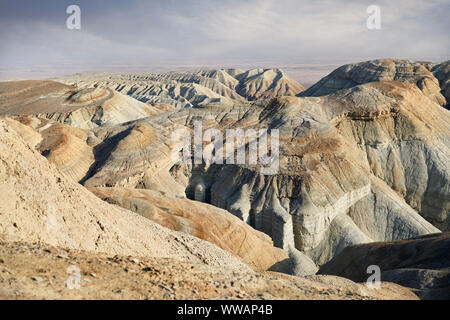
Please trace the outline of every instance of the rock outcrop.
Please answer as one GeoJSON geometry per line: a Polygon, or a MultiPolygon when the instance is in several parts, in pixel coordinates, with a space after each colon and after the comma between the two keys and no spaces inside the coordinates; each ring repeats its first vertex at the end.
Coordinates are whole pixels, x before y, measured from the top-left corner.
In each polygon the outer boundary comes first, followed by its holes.
{"type": "Polygon", "coordinates": [[[88,173],[91,167],[95,162],[95,158],[94,151],[90,144],[92,136],[88,131],[40,118],[27,116],[23,116],[12,119],[7,117],[5,120],[11,128],[19,134],[26,142],[32,146],[63,172],[77,182],[82,180],[88,173]]]}
{"type": "Polygon", "coordinates": [[[434,76],[438,79],[441,89],[441,94],[445,97],[446,101],[446,108],[450,110],[450,61],[447,61],[433,66],[431,70],[434,76]]]}
{"type": "Polygon", "coordinates": [[[252,69],[238,75],[236,77],[239,81],[236,91],[242,96],[245,97],[249,100],[255,100],[278,97],[285,96],[294,96],[305,90],[305,88],[295,81],[287,76],[281,69],[252,69]]]}
{"type": "MultiPolygon", "coordinates": [[[[307,90],[301,93],[301,96],[323,96],[335,92],[339,90],[353,87],[361,84],[378,81],[393,81],[406,82],[414,84],[428,97],[434,102],[445,107],[447,99],[440,93],[441,89],[438,83],[444,81],[436,79],[431,71],[432,63],[412,62],[407,60],[389,59],[381,59],[353,64],[344,65],[334,71],[307,90]]],[[[435,66],[437,72],[441,74],[442,70],[439,72],[435,66]]]]}
{"type": "Polygon", "coordinates": [[[367,273],[367,268],[372,265],[379,266],[381,273],[381,281],[393,282],[412,289],[421,299],[450,299],[450,233],[434,234],[407,240],[391,242],[378,242],[347,247],[339,254],[320,268],[319,274],[338,275],[359,282],[365,281],[371,275],[367,273]]]}
{"type": "Polygon", "coordinates": [[[162,299],[183,299],[195,297],[201,299],[235,298],[334,299],[417,299],[409,289],[389,283],[382,283],[382,290],[374,290],[343,278],[324,276],[309,279],[293,277],[276,273],[256,273],[236,258],[210,243],[183,233],[170,231],[135,213],[104,202],[63,174],[21,138],[16,130],[23,125],[22,132],[27,132],[26,125],[16,122],[0,120],[0,226],[0,250],[3,273],[11,278],[0,277],[0,298],[5,299],[53,299],[70,298],[111,299],[121,295],[125,298],[140,299],[147,297],[162,299]],[[83,273],[80,284],[84,290],[60,290],[67,285],[68,266],[77,266],[83,273]],[[35,276],[37,264],[40,277],[35,276]],[[210,290],[213,285],[221,290],[210,290]]]}

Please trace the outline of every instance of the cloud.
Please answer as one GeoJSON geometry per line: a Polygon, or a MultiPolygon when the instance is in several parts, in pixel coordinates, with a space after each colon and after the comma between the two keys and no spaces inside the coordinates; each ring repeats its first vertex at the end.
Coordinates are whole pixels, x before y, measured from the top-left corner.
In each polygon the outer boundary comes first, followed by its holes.
{"type": "Polygon", "coordinates": [[[0,36],[2,43],[0,50],[0,66],[49,65],[77,63],[100,68],[104,65],[122,64],[131,66],[176,63],[235,62],[268,60],[298,63],[361,60],[382,57],[441,60],[448,59],[449,53],[448,31],[450,26],[447,18],[450,6],[447,0],[411,1],[365,0],[361,1],[301,0],[235,0],[213,1],[200,0],[172,1],[143,0],[115,1],[83,0],[79,1],[43,0],[39,2],[39,9],[32,6],[29,1],[18,0],[0,2],[0,36]],[[67,30],[65,26],[66,7],[73,3],[80,5],[82,16],[82,30],[67,30]],[[374,31],[366,29],[367,7],[375,3],[381,7],[382,29],[374,31]]]}

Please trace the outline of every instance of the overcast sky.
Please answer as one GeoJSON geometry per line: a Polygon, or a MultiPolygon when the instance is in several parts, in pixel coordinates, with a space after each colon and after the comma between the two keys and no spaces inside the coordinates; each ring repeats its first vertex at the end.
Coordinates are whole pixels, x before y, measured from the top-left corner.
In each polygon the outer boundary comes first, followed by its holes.
{"type": "Polygon", "coordinates": [[[130,67],[176,65],[247,64],[268,61],[272,64],[289,64],[328,63],[369,60],[375,58],[390,57],[437,61],[449,59],[450,0],[369,1],[293,0],[222,0],[218,1],[192,0],[167,1],[147,0],[108,1],[92,0],[77,1],[53,0],[26,1],[20,0],[0,0],[0,68],[65,67],[75,71],[81,68],[100,70],[115,66],[130,67]],[[66,26],[66,7],[75,3],[81,7],[81,30],[69,30],[66,26]],[[381,30],[370,30],[366,28],[367,6],[377,4],[381,10],[381,30]]]}

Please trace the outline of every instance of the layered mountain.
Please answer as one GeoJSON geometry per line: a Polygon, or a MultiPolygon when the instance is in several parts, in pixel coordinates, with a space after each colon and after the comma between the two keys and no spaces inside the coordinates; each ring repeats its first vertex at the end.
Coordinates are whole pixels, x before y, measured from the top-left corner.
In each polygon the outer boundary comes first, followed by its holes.
{"type": "Polygon", "coordinates": [[[448,61],[438,65],[432,63],[424,62],[412,62],[408,60],[390,59],[379,59],[370,61],[345,65],[337,69],[322,79],[317,83],[300,94],[303,96],[323,96],[345,88],[350,88],[365,83],[377,81],[392,81],[407,82],[415,85],[429,98],[440,105],[445,106],[448,99],[446,94],[448,77],[448,61]]]}
{"type": "Polygon", "coordinates": [[[441,92],[447,101],[446,106],[447,109],[450,109],[449,105],[450,97],[450,61],[447,61],[442,63],[434,65],[431,70],[433,74],[438,80],[441,88],[441,92]]]}

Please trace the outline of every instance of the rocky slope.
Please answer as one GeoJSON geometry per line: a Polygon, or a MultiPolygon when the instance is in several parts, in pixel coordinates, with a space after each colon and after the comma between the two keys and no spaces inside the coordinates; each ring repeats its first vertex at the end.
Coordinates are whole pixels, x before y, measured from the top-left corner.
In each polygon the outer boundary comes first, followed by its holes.
{"type": "Polygon", "coordinates": [[[53,165],[24,142],[4,121],[0,119],[0,159],[2,164],[0,168],[0,233],[5,240],[14,241],[43,242],[54,246],[114,254],[175,258],[181,260],[201,262],[231,268],[237,270],[249,270],[251,269],[229,254],[209,243],[185,234],[174,233],[132,212],[107,204],[57,170],[53,165]]]}
{"type": "Polygon", "coordinates": [[[436,79],[438,79],[441,89],[441,93],[445,98],[447,102],[446,104],[446,108],[450,110],[450,105],[449,107],[450,101],[450,61],[447,61],[433,66],[431,70],[436,79]]]}
{"type": "Polygon", "coordinates": [[[95,162],[95,158],[93,148],[87,144],[90,137],[89,132],[81,129],[40,118],[32,117],[18,117],[14,119],[6,118],[5,122],[12,128],[29,144],[34,147],[51,162],[67,175],[76,181],[83,179],[95,162]]]}
{"type": "Polygon", "coordinates": [[[395,81],[406,82],[414,84],[428,97],[434,102],[445,107],[446,103],[446,97],[444,88],[444,97],[440,92],[441,90],[440,83],[445,86],[445,81],[441,80],[443,77],[448,79],[448,74],[443,75],[439,81],[432,73],[441,75],[445,68],[448,68],[448,62],[444,63],[440,66],[435,66],[431,63],[417,62],[411,62],[407,60],[389,59],[380,59],[364,62],[345,65],[337,69],[314,85],[307,90],[301,93],[302,96],[323,96],[337,91],[343,89],[370,82],[379,81],[395,81]]]}
{"type": "Polygon", "coordinates": [[[204,201],[228,210],[253,226],[271,236],[276,246],[287,249],[292,246],[308,254],[318,265],[330,259],[345,246],[364,242],[397,240],[440,231],[426,220],[443,229],[448,227],[448,163],[443,159],[448,159],[449,113],[424,95],[417,87],[396,82],[380,82],[354,87],[323,98],[284,98],[260,104],[235,105],[231,108],[200,108],[182,110],[119,126],[94,130],[94,135],[102,141],[105,137],[117,143],[113,149],[102,147],[103,158],[85,182],[86,186],[100,186],[155,189],[195,199],[193,191],[198,184],[204,184],[204,201]],[[202,117],[204,127],[230,128],[267,127],[280,129],[280,171],[274,176],[261,175],[259,166],[244,165],[174,166],[169,159],[171,147],[170,134],[178,127],[193,129],[192,119],[202,117]],[[152,128],[151,135],[144,133],[152,128]]]}
{"type": "Polygon", "coordinates": [[[95,161],[81,181],[88,187],[119,187],[158,190],[170,195],[197,199],[193,190],[201,184],[203,195],[198,199],[229,211],[257,229],[269,235],[276,246],[284,249],[295,248],[308,256],[318,265],[325,263],[347,246],[365,242],[399,240],[449,229],[449,161],[449,114],[414,84],[395,81],[377,81],[339,90],[323,97],[286,97],[255,103],[236,103],[232,105],[216,105],[172,111],[115,126],[94,128],[86,141],[93,149],[95,161]],[[276,128],[280,131],[280,154],[279,169],[274,176],[261,174],[259,165],[173,165],[169,155],[174,144],[170,134],[179,127],[193,130],[194,119],[202,119],[203,129],[214,127],[220,129],[224,135],[227,129],[276,128]]]}
{"type": "Polygon", "coordinates": [[[367,267],[371,265],[379,265],[381,272],[381,280],[393,282],[413,289],[416,294],[423,299],[450,299],[450,233],[440,233],[407,240],[392,242],[379,242],[367,244],[363,244],[345,248],[342,252],[318,270],[320,274],[328,274],[341,276],[356,281],[364,281],[367,277],[367,267]]]}
{"type": "MultiPolygon", "coordinates": [[[[207,204],[186,199],[175,198],[163,193],[151,190],[115,188],[90,188],[89,190],[103,200],[135,212],[163,226],[176,231],[180,231],[210,242],[240,258],[247,264],[258,270],[267,270],[277,263],[290,259],[285,251],[274,247],[271,239],[266,235],[253,229],[241,220],[226,211],[207,204]]],[[[286,273],[290,271],[285,269],[286,273]]]]}
{"type": "Polygon", "coordinates": [[[252,69],[236,76],[239,81],[236,89],[239,94],[245,97],[249,100],[255,100],[271,98],[283,96],[293,96],[305,90],[305,88],[295,81],[287,76],[281,69],[252,69]]]}
{"type": "MultiPolygon", "coordinates": [[[[128,74],[101,74],[79,75],[63,79],[67,83],[80,85],[74,90],[95,99],[96,92],[121,92],[142,101],[165,102],[170,105],[153,105],[150,115],[129,121],[125,110],[113,106],[117,121],[99,122],[81,129],[72,127],[86,122],[76,120],[69,127],[65,119],[66,109],[51,104],[47,112],[43,104],[37,113],[6,120],[11,129],[17,132],[34,148],[70,177],[99,193],[100,197],[145,216],[163,225],[210,241],[240,257],[250,264],[266,267],[276,261],[272,269],[302,275],[311,274],[350,246],[378,241],[387,242],[408,239],[449,229],[450,187],[450,113],[445,108],[444,88],[447,82],[446,63],[438,64],[385,59],[343,66],[297,97],[281,70],[207,70],[138,75],[128,74]],[[255,164],[173,163],[171,153],[177,142],[172,140],[172,133],[181,128],[193,133],[197,120],[202,122],[203,130],[215,127],[236,154],[243,149],[248,153],[253,142],[261,142],[262,138],[249,138],[243,147],[233,144],[226,130],[277,129],[279,136],[279,156],[271,172],[260,159],[255,164]],[[266,246],[271,244],[250,227],[265,233],[289,260],[276,258],[276,248],[267,249],[268,256],[257,257],[249,242],[266,246]],[[248,238],[243,251],[237,252],[235,244],[244,233],[248,238]],[[229,235],[226,227],[232,220],[235,230],[229,235]],[[218,218],[211,221],[208,211],[214,212],[218,218]],[[216,225],[215,230],[206,229],[210,225],[216,225]],[[192,208],[186,213],[182,207],[192,208]],[[227,214],[234,214],[241,222],[227,214]]],[[[14,115],[13,109],[4,108],[4,114],[14,115]]],[[[24,97],[37,96],[34,91],[24,97]]],[[[64,92],[66,85],[59,84],[64,92]]],[[[32,87],[41,87],[35,82],[32,87]]]]}

